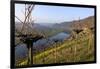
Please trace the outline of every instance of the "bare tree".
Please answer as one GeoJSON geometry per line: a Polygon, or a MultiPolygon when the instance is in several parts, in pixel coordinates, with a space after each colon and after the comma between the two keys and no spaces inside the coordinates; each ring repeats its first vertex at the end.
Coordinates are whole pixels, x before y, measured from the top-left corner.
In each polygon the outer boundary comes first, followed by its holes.
{"type": "Polygon", "coordinates": [[[27,45],[28,51],[28,60],[27,64],[30,65],[34,64],[33,63],[33,55],[32,51],[33,47],[33,42],[34,42],[44,37],[41,35],[39,34],[41,33],[37,33],[36,30],[35,32],[31,24],[32,23],[34,23],[34,20],[32,18],[32,12],[34,9],[35,5],[33,4],[26,5],[25,3],[24,19],[24,21],[22,21],[18,16],[14,16],[20,21],[21,24],[22,22],[22,26],[20,32],[19,30],[19,34],[18,37],[22,38],[20,40],[27,45]],[[36,34],[38,35],[35,35],[36,34]]]}

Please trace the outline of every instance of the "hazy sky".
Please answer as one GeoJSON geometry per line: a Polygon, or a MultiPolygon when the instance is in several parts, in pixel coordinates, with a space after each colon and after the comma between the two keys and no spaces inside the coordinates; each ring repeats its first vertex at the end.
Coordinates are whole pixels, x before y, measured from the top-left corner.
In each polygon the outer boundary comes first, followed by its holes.
{"type": "MultiPolygon", "coordinates": [[[[78,20],[80,16],[80,20],[81,19],[85,18],[89,16],[93,16],[94,14],[94,9],[92,8],[87,8],[73,7],[67,7],[55,6],[41,5],[35,5],[35,7],[33,11],[32,12],[32,16],[34,17],[35,21],[35,23],[58,23],[66,21],[78,20]]],[[[16,4],[15,7],[15,15],[19,17],[21,19],[25,19],[23,18],[24,16],[23,11],[24,13],[23,9],[24,11],[24,4],[16,4]]],[[[18,21],[16,18],[15,21],[18,21]]]]}

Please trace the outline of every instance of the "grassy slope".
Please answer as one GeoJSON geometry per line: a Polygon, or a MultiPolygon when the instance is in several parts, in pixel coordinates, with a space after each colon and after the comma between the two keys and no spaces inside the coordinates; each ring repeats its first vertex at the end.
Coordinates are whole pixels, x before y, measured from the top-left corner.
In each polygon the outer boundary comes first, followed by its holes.
{"type": "MultiPolygon", "coordinates": [[[[84,36],[80,38],[67,41],[67,40],[60,44],[61,43],[55,44],[55,48],[50,48],[45,51],[40,53],[35,56],[33,56],[33,63],[36,64],[44,64],[57,63],[72,62],[78,62],[93,61],[94,59],[94,44],[93,40],[94,42],[94,36],[93,38],[94,34],[92,37],[89,37],[89,35],[85,35],[87,36],[84,36]]],[[[83,20],[80,20],[80,24],[81,23],[80,25],[76,20],[75,24],[72,25],[72,27],[79,28],[77,27],[81,28],[85,26],[86,25],[89,27],[94,26],[94,17],[90,17],[83,20]]],[[[27,65],[27,61],[26,58],[21,61],[20,62],[18,65],[18,66],[23,65],[27,65]]],[[[58,31],[52,31],[50,35],[48,31],[46,32],[47,36],[50,36],[54,33],[58,31]]],[[[16,65],[17,67],[17,64],[16,65]]]]}
{"type": "Polygon", "coordinates": [[[35,65],[36,64],[42,64],[57,63],[72,62],[81,62],[86,61],[93,60],[93,47],[91,47],[88,49],[89,48],[85,46],[88,46],[88,40],[90,39],[81,39],[78,41],[74,40],[71,42],[65,42],[60,46],[56,48],[54,48],[50,50],[44,52],[34,57],[33,57],[35,65]]]}
{"type": "MultiPolygon", "coordinates": [[[[41,53],[36,55],[37,56],[33,56],[33,63],[36,64],[44,64],[57,63],[72,62],[80,62],[89,61],[93,61],[94,59],[94,43],[93,45],[94,41],[93,43],[94,39],[92,34],[92,37],[87,36],[76,39],[71,40],[67,41],[69,40],[63,42],[63,43],[56,44],[55,48],[49,49],[41,53]],[[91,43],[88,41],[93,41],[91,43]]],[[[27,60],[24,61],[19,64],[18,63],[18,67],[20,65],[26,65],[27,64],[27,60]]]]}

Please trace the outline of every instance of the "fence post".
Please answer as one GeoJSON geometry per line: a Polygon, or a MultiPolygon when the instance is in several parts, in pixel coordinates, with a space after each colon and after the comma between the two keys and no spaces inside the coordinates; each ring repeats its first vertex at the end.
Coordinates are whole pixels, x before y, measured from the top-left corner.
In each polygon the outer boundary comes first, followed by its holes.
{"type": "Polygon", "coordinates": [[[26,44],[27,44],[28,52],[28,63],[26,64],[31,65],[33,64],[33,52],[32,54],[33,50],[32,52],[33,43],[31,39],[29,39],[26,44]]]}

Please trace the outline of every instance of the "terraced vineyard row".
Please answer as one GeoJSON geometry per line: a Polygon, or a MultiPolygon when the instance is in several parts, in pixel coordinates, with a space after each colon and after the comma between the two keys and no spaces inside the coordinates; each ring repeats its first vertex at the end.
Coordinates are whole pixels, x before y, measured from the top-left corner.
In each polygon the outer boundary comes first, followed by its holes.
{"type": "Polygon", "coordinates": [[[93,54],[94,50],[93,51],[94,48],[92,46],[88,48],[88,43],[89,39],[85,39],[87,40],[83,39],[82,40],[81,39],[79,43],[77,40],[77,42],[71,41],[73,42],[68,44],[66,41],[63,45],[62,45],[59,47],[52,49],[48,51],[46,51],[43,53],[41,53],[41,54],[34,57],[33,56],[34,62],[34,64],[42,64],[57,63],[72,62],[78,62],[89,61],[90,59],[93,60],[93,56],[92,58],[93,54]]]}

